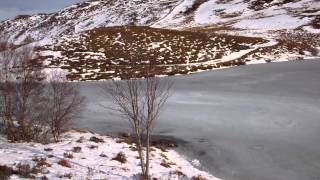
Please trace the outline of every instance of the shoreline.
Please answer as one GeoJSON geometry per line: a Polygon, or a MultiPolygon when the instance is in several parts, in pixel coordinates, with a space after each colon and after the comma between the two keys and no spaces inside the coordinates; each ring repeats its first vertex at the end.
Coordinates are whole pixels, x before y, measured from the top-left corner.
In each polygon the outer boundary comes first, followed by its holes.
{"type": "MultiPolygon", "coordinates": [[[[46,145],[35,143],[7,143],[4,138],[0,139],[0,153],[1,157],[0,164],[2,168],[5,166],[12,169],[13,174],[11,179],[26,177],[25,173],[23,177],[20,173],[21,167],[29,167],[28,176],[40,179],[45,177],[49,179],[70,177],[70,179],[77,179],[87,177],[90,179],[110,178],[115,179],[134,179],[140,171],[139,163],[135,149],[134,144],[126,139],[100,135],[95,133],[89,132],[71,130],[71,131],[64,133],[62,140],[57,143],[51,143],[46,145]],[[117,159],[119,152],[123,154],[126,159],[117,159]]],[[[174,150],[152,147],[151,172],[151,177],[159,179],[163,178],[176,179],[185,177],[190,179],[194,178],[202,178],[206,179],[219,180],[219,179],[206,172],[200,170],[195,167],[182,156],[174,150]]]]}

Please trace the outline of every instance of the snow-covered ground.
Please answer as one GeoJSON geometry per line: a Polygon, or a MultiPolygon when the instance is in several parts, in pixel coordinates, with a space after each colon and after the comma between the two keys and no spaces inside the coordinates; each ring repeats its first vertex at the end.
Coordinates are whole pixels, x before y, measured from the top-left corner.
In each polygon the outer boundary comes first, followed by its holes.
{"type": "MultiPolygon", "coordinates": [[[[0,140],[0,165],[5,165],[16,168],[20,164],[24,165],[28,164],[32,167],[36,166],[39,159],[43,158],[42,164],[39,168],[41,169],[39,173],[33,175],[39,178],[45,176],[49,179],[56,179],[70,177],[77,180],[82,179],[135,179],[135,176],[140,172],[139,161],[137,157],[138,153],[134,149],[135,145],[125,143],[116,138],[112,138],[107,136],[102,136],[88,132],[81,132],[73,130],[64,134],[61,142],[44,145],[35,143],[9,143],[2,137],[0,140]],[[126,156],[126,162],[122,163],[116,160],[111,160],[121,152],[126,156]],[[70,167],[63,166],[58,163],[63,159],[69,163],[70,167]],[[104,140],[100,142],[89,141],[93,137],[99,138],[99,141],[104,140]]],[[[199,170],[173,150],[169,150],[163,151],[153,147],[151,154],[151,177],[159,179],[179,179],[184,178],[189,179],[200,176],[209,180],[219,180],[206,172],[199,170]]],[[[22,179],[14,174],[10,179],[22,179]]]]}
{"type": "Polygon", "coordinates": [[[312,28],[309,24],[318,14],[320,6],[319,1],[309,0],[304,0],[289,2],[289,3],[282,0],[262,3],[257,3],[253,5],[254,1],[233,0],[231,1],[213,0],[203,1],[198,8],[194,10],[191,20],[185,20],[189,17],[184,14],[187,10],[192,8],[192,6],[198,2],[194,0],[184,0],[172,10],[170,14],[153,25],[155,27],[164,27],[177,28],[194,26],[223,24],[230,25],[236,28],[270,31],[268,30],[294,29],[305,26],[305,29],[311,32],[319,33],[319,30],[312,28]]]}

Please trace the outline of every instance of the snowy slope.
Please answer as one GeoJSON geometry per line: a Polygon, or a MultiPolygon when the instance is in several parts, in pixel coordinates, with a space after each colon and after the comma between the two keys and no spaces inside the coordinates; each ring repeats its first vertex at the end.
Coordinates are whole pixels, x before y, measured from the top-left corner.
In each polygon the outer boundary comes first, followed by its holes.
{"type": "MultiPolygon", "coordinates": [[[[45,177],[49,179],[120,179],[134,180],[136,175],[140,173],[138,154],[134,144],[130,144],[125,143],[120,139],[116,139],[106,136],[101,136],[97,134],[93,134],[88,132],[81,132],[72,131],[65,133],[61,142],[44,145],[35,143],[8,143],[0,137],[0,166],[4,165],[15,168],[26,166],[34,167],[31,175],[41,180],[45,177]],[[120,162],[114,159],[121,151],[124,155],[127,162],[120,162]],[[98,138],[100,142],[94,142],[89,140],[93,137],[98,138]],[[68,164],[67,166],[58,162],[62,160],[66,160],[68,164]]],[[[151,154],[150,174],[152,178],[163,179],[189,179],[200,176],[209,180],[220,180],[206,172],[199,170],[173,150],[163,151],[153,146],[151,154]]],[[[13,175],[11,179],[21,179],[21,176],[13,175]]]]}
{"type": "Polygon", "coordinates": [[[43,43],[47,43],[51,37],[54,38],[67,34],[71,34],[100,27],[127,25],[140,25],[165,28],[179,28],[209,26],[231,26],[235,28],[245,29],[268,30],[274,30],[287,29],[291,30],[299,28],[308,30],[315,33],[319,33],[320,9],[320,2],[317,0],[250,0],[157,0],[149,0],[129,1],[115,0],[111,1],[97,0],[93,0],[65,8],[58,12],[50,14],[42,14],[30,16],[19,16],[12,20],[8,20],[0,23],[0,29],[3,33],[8,34],[15,43],[21,43],[32,40],[43,40],[43,43]]]}
{"type": "Polygon", "coordinates": [[[94,0],[82,3],[81,3],[65,8],[58,12],[50,14],[41,14],[30,16],[19,16],[12,20],[8,20],[0,23],[0,32],[9,35],[11,40],[13,40],[17,44],[23,43],[25,41],[35,40],[37,41],[42,40],[42,43],[48,43],[51,38],[55,38],[65,34],[71,34],[99,27],[108,26],[135,25],[149,25],[168,14],[173,7],[178,3],[178,0],[152,0],[132,1],[114,0],[110,1],[98,0],[94,0]]]}
{"type": "Polygon", "coordinates": [[[0,22],[0,32],[16,44],[27,44],[32,42],[39,47],[40,54],[45,57],[49,68],[62,68],[67,70],[69,79],[74,80],[95,80],[124,77],[124,74],[136,73],[138,77],[145,76],[147,63],[153,61],[157,62],[152,74],[159,75],[167,75],[184,74],[217,68],[254,63],[261,63],[275,61],[283,61],[292,59],[313,58],[320,55],[320,2],[316,0],[137,0],[133,1],[113,0],[92,0],[87,2],[77,4],[51,14],[42,14],[30,16],[19,16],[12,20],[0,22]],[[98,30],[102,34],[94,35],[98,30]],[[132,68],[132,63],[136,64],[132,68]]]}
{"type": "Polygon", "coordinates": [[[314,32],[319,32],[320,2],[316,0],[257,0],[215,0],[201,1],[200,6],[198,0],[184,0],[181,4],[174,9],[171,14],[154,25],[156,27],[177,27],[181,26],[186,27],[208,25],[228,25],[237,28],[245,29],[268,30],[294,29],[299,28],[307,29],[314,32]],[[187,16],[185,15],[188,10],[194,8],[193,10],[192,16],[187,16]]]}

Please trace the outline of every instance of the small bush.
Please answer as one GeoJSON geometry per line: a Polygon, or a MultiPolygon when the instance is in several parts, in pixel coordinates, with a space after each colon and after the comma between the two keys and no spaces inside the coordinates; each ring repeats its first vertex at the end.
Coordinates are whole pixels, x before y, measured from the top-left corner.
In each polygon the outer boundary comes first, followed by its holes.
{"type": "Polygon", "coordinates": [[[175,163],[164,160],[161,160],[163,161],[159,164],[164,167],[169,168],[173,165],[177,165],[175,163]]]}
{"type": "Polygon", "coordinates": [[[91,145],[87,148],[92,149],[97,149],[98,147],[99,146],[91,145]]]}
{"type": "Polygon", "coordinates": [[[132,143],[132,141],[128,138],[120,138],[122,139],[118,139],[117,138],[116,143],[125,143],[129,145],[133,144],[132,143]]]}
{"type": "Polygon", "coordinates": [[[96,143],[104,143],[104,140],[102,138],[98,138],[94,136],[93,136],[88,140],[96,143]]]}
{"type": "Polygon", "coordinates": [[[81,137],[75,142],[79,143],[83,143],[84,139],[84,137],[81,137]]]}
{"type": "Polygon", "coordinates": [[[2,180],[6,180],[10,178],[10,177],[13,173],[13,169],[10,167],[4,165],[0,165],[0,179],[2,180]]]}
{"type": "Polygon", "coordinates": [[[17,168],[17,169],[15,173],[16,174],[21,176],[25,178],[36,178],[31,174],[36,174],[40,172],[40,170],[36,168],[30,168],[32,167],[28,164],[20,164],[20,163],[16,166],[17,168]]]}
{"type": "Polygon", "coordinates": [[[137,151],[137,148],[135,146],[131,146],[129,147],[131,151],[137,151]]]}
{"type": "Polygon", "coordinates": [[[49,180],[48,177],[46,177],[45,175],[40,178],[42,180],[49,180]]]}
{"type": "Polygon", "coordinates": [[[60,175],[58,177],[62,179],[68,178],[69,179],[73,178],[72,177],[72,174],[70,173],[66,174],[60,175]]]}
{"type": "Polygon", "coordinates": [[[168,158],[165,154],[161,153],[160,156],[167,160],[168,160],[168,158]]]}
{"type": "Polygon", "coordinates": [[[122,152],[121,152],[116,155],[117,156],[111,159],[114,160],[118,161],[122,163],[126,163],[127,161],[125,154],[122,152]]]}
{"type": "Polygon", "coordinates": [[[65,167],[70,168],[72,167],[70,163],[66,160],[65,159],[61,159],[62,160],[58,161],[58,164],[65,167]]]}
{"type": "Polygon", "coordinates": [[[168,168],[172,167],[171,166],[167,161],[163,160],[160,164],[162,166],[168,168]]]}
{"type": "Polygon", "coordinates": [[[103,153],[98,156],[105,158],[108,156],[103,153]]]}
{"type": "Polygon", "coordinates": [[[190,179],[193,180],[206,180],[206,178],[205,178],[200,175],[196,176],[194,176],[190,179]]]}
{"type": "Polygon", "coordinates": [[[82,149],[81,147],[77,146],[78,147],[73,147],[72,152],[76,153],[80,153],[82,149]]]}
{"type": "Polygon", "coordinates": [[[178,170],[175,171],[171,172],[170,173],[170,174],[180,176],[178,177],[182,176],[184,176],[182,177],[186,176],[184,173],[178,170]]]}
{"type": "Polygon", "coordinates": [[[74,158],[73,154],[69,152],[66,152],[63,154],[65,158],[72,159],[74,158]]]}
{"type": "Polygon", "coordinates": [[[54,150],[51,148],[46,148],[43,150],[49,152],[52,151],[54,150]]]}
{"type": "Polygon", "coordinates": [[[36,161],[36,167],[38,168],[47,167],[51,167],[51,164],[48,163],[46,159],[47,158],[35,157],[32,159],[35,163],[36,161]]]}

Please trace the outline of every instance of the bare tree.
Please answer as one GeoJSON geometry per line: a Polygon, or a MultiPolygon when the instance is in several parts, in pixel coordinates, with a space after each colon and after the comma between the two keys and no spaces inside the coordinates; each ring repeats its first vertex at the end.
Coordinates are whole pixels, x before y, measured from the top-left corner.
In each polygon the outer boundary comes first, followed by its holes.
{"type": "Polygon", "coordinates": [[[33,57],[33,47],[23,47],[16,49],[8,47],[0,53],[0,65],[1,69],[0,71],[1,89],[0,87],[2,103],[2,113],[5,124],[8,128],[9,139],[14,140],[23,140],[28,141],[32,139],[36,139],[40,137],[39,134],[41,130],[43,114],[40,110],[45,99],[42,92],[44,87],[42,82],[45,78],[43,71],[43,67],[40,59],[33,57]],[[13,126],[14,122],[16,122],[19,126],[13,126]]]}
{"type": "Polygon", "coordinates": [[[53,72],[49,79],[44,72],[44,67],[41,59],[34,55],[33,48],[29,46],[24,46],[18,49],[8,45],[8,43],[0,43],[2,46],[2,50],[0,50],[0,117],[4,125],[6,133],[9,139],[13,141],[36,141],[40,142],[47,141],[51,133],[55,141],[59,140],[60,135],[76,116],[84,102],[84,98],[79,95],[77,83],[69,83],[61,74],[53,72]]]}
{"type": "Polygon", "coordinates": [[[163,78],[164,79],[149,76],[142,80],[131,79],[124,81],[113,81],[112,85],[106,84],[104,87],[105,92],[107,92],[112,98],[116,107],[111,109],[115,110],[125,117],[129,121],[132,130],[135,136],[140,162],[142,173],[143,178],[149,179],[150,153],[151,139],[152,131],[161,111],[167,100],[170,94],[170,90],[172,86],[172,82],[167,79],[163,78]]]}
{"type": "Polygon", "coordinates": [[[57,72],[52,72],[52,76],[49,81],[48,94],[49,99],[48,108],[48,123],[52,134],[55,141],[59,141],[60,136],[62,132],[66,130],[66,129],[70,124],[72,120],[76,118],[80,111],[84,103],[84,97],[79,94],[78,88],[78,84],[74,82],[68,82],[61,73],[57,72]]]}
{"type": "Polygon", "coordinates": [[[12,116],[13,108],[13,95],[12,91],[13,87],[13,83],[9,80],[11,79],[10,74],[10,67],[15,57],[10,46],[7,42],[8,41],[0,41],[0,94],[0,117],[2,117],[3,125],[4,123],[4,128],[8,137],[12,137],[13,133],[13,126],[14,128],[12,116]]]}

